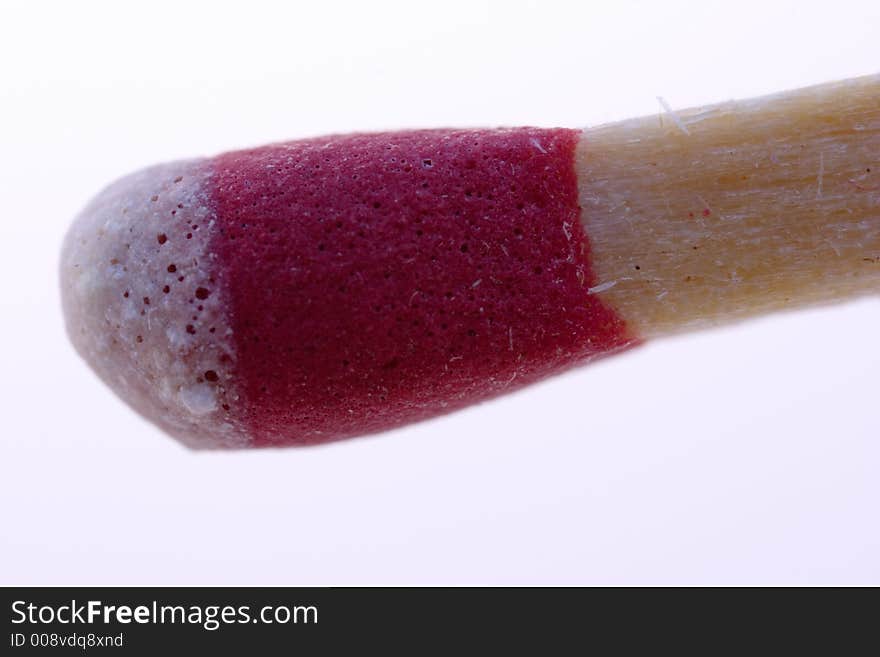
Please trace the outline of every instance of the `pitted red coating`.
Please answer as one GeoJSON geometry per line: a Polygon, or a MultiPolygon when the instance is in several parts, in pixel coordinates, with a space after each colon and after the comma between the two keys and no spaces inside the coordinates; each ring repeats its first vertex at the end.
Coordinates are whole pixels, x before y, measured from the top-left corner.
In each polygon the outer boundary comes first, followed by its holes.
{"type": "Polygon", "coordinates": [[[450,411],[520,387],[631,343],[622,320],[586,290],[595,282],[589,265],[589,246],[579,220],[574,152],[579,133],[575,130],[522,128],[491,130],[437,130],[325,137],[230,153],[215,158],[211,192],[218,222],[213,244],[229,301],[241,400],[230,412],[249,429],[257,445],[310,444],[383,430],[450,411]]]}

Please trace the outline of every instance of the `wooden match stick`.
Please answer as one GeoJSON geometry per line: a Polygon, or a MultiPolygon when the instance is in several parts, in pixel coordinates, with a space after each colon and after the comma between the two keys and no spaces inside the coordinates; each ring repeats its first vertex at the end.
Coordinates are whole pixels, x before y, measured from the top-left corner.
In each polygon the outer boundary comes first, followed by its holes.
{"type": "Polygon", "coordinates": [[[122,179],[97,196],[72,225],[62,253],[62,289],[69,334],[77,349],[114,391],[146,417],[193,448],[304,445],[377,432],[455,410],[659,336],[742,319],[768,312],[848,299],[880,290],[880,77],[874,76],[739,102],[663,113],[581,131],[562,129],[433,130],[327,137],[279,144],[154,167],[122,179]]]}
{"type": "Polygon", "coordinates": [[[591,243],[597,293],[623,316],[636,335],[648,337],[691,330],[778,310],[838,301],[880,291],[880,76],[872,76],[744,101],[734,101],[586,129],[577,147],[577,166],[583,225],[591,243]]]}

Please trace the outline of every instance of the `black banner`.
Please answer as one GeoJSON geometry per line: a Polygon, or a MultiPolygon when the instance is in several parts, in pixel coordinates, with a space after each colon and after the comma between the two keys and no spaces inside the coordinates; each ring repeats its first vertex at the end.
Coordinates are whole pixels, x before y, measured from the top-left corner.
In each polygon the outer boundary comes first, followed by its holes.
{"type": "Polygon", "coordinates": [[[796,590],[721,589],[558,589],[534,588],[472,589],[444,588],[223,588],[2,588],[4,628],[0,653],[12,655],[41,651],[88,654],[149,654],[217,650],[239,654],[270,654],[306,651],[310,654],[336,654],[394,649],[413,655],[440,648],[470,655],[476,648],[533,647],[544,655],[550,646],[580,651],[603,646],[621,650],[652,648],[787,648],[806,639],[813,649],[824,645],[838,653],[843,645],[876,627],[877,589],[796,590]],[[846,631],[836,632],[834,622],[843,623],[846,631]]]}

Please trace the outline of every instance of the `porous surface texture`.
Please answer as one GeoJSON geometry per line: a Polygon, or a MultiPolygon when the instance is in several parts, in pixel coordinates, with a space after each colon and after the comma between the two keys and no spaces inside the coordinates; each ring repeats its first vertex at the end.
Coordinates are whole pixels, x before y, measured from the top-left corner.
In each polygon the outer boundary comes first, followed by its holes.
{"type": "Polygon", "coordinates": [[[65,239],[61,261],[61,288],[68,333],[78,351],[113,390],[144,416],[192,447],[247,446],[249,438],[235,418],[240,405],[235,383],[235,354],[216,257],[208,248],[215,221],[205,193],[210,170],[203,161],[188,161],[153,167],[121,179],[99,194],[78,216],[65,239]]]}
{"type": "MultiPolygon", "coordinates": [[[[588,242],[581,226],[574,158],[578,131],[523,128],[499,130],[442,130],[328,137],[229,153],[211,160],[212,175],[207,179],[209,202],[216,219],[207,247],[220,271],[211,287],[229,303],[230,354],[235,354],[235,378],[241,399],[232,409],[255,445],[310,444],[384,430],[447,412],[506,392],[632,344],[621,319],[588,290],[594,285],[588,242]]],[[[106,293],[120,295],[127,284],[120,280],[106,293]]],[[[204,335],[201,323],[193,341],[204,335]]]]}

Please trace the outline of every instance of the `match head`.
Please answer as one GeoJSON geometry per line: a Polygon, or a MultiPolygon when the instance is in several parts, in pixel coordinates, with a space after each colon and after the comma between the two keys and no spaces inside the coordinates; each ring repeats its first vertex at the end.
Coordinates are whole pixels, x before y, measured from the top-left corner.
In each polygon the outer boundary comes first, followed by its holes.
{"type": "Polygon", "coordinates": [[[582,229],[574,163],[579,131],[523,128],[499,130],[442,130],[331,137],[282,144],[157,167],[124,178],[100,194],[77,219],[66,240],[62,260],[62,288],[69,333],[78,350],[110,386],[143,415],[192,447],[311,444],[380,431],[441,414],[498,395],[634,343],[620,318],[594,294],[589,243],[582,229]]]}

